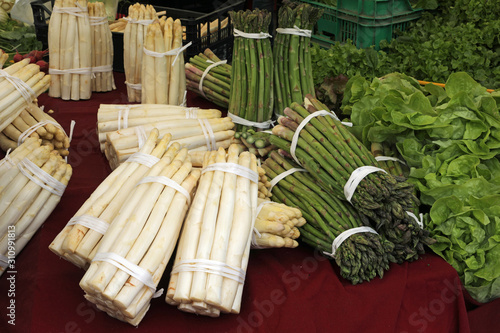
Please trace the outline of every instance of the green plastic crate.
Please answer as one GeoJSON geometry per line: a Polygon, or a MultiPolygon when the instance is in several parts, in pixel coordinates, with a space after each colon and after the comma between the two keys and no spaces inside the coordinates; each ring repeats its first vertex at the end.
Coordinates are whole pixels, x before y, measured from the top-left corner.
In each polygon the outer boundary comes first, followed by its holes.
{"type": "Polygon", "coordinates": [[[409,14],[415,11],[407,0],[337,0],[337,9],[347,14],[356,15],[362,18],[370,18],[383,19],[405,14],[409,14]]]}
{"type": "Polygon", "coordinates": [[[312,40],[319,43],[324,46],[330,45],[337,41],[343,42],[350,40],[359,48],[366,48],[374,45],[378,50],[380,41],[385,40],[390,41],[394,36],[397,31],[404,31],[412,21],[419,19],[422,13],[421,9],[412,9],[407,0],[400,1],[392,0],[353,1],[345,0],[337,0],[337,7],[335,7],[309,0],[298,0],[323,9],[324,13],[315,26],[313,33],[312,40]],[[350,5],[346,9],[347,2],[350,5]],[[371,6],[367,4],[371,2],[371,6]],[[357,13],[361,10],[361,14],[357,13]]]}

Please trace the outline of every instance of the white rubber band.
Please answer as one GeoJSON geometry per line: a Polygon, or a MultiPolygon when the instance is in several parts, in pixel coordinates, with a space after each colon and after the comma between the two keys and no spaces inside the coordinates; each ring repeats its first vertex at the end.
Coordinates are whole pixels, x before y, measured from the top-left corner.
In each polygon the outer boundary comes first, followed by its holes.
{"type": "Polygon", "coordinates": [[[107,262],[111,264],[131,276],[138,280],[155,292],[156,288],[152,275],[146,270],[122,257],[114,253],[108,252],[97,252],[91,262],[99,261],[103,262],[107,262]]]}
{"type": "Polygon", "coordinates": [[[335,117],[332,113],[325,110],[321,110],[313,113],[309,115],[305,118],[303,120],[296,129],[291,142],[290,153],[297,164],[301,165],[298,160],[298,159],[295,154],[296,149],[298,140],[299,138],[300,132],[309,122],[312,119],[319,116],[329,116],[333,118],[335,117]]]}
{"type": "Polygon", "coordinates": [[[321,110],[319,111],[324,111],[330,113],[330,116],[334,119],[340,122],[345,126],[350,127],[354,126],[352,122],[344,122],[340,121],[340,120],[336,114],[332,111],[325,110],[321,110]]]}
{"type": "Polygon", "coordinates": [[[202,174],[206,172],[213,171],[221,171],[235,174],[242,177],[246,178],[255,183],[258,183],[259,179],[258,173],[248,168],[235,163],[226,162],[224,163],[215,163],[210,165],[206,167],[202,170],[202,174]]]}
{"type": "Polygon", "coordinates": [[[307,172],[307,170],[302,168],[292,168],[280,174],[279,174],[270,181],[271,185],[269,189],[269,192],[272,192],[273,187],[280,181],[289,175],[290,175],[296,172],[307,172]]]}
{"type": "Polygon", "coordinates": [[[422,229],[424,228],[423,217],[423,213],[420,213],[419,215],[419,219],[413,212],[409,211],[406,211],[406,212],[410,217],[414,218],[417,223],[422,229]]]}
{"type": "Polygon", "coordinates": [[[108,19],[107,16],[100,17],[96,16],[89,16],[90,22],[90,26],[94,26],[106,24],[108,23],[108,19]]]}
{"type": "Polygon", "coordinates": [[[240,117],[233,114],[229,112],[227,112],[227,116],[230,117],[233,122],[234,123],[257,128],[263,129],[267,129],[273,126],[274,122],[275,121],[269,120],[264,122],[258,123],[260,122],[253,122],[240,117]]]}
{"type": "Polygon", "coordinates": [[[146,55],[160,58],[166,56],[175,56],[174,60],[172,61],[172,65],[173,67],[179,55],[183,52],[190,46],[192,45],[192,42],[190,42],[185,45],[181,47],[177,48],[161,53],[149,50],[144,47],[143,46],[143,51],[146,55]]]}
{"type": "Polygon", "coordinates": [[[130,83],[126,81],[125,80],[125,84],[131,89],[138,90],[142,90],[142,84],[140,83],[130,83]]]}
{"type": "Polygon", "coordinates": [[[32,134],[38,129],[48,124],[51,124],[60,129],[63,130],[64,134],[66,134],[63,129],[61,125],[56,122],[49,120],[44,120],[32,126],[25,131],[19,136],[17,144],[19,146],[32,134]]]}
{"type": "Polygon", "coordinates": [[[406,165],[407,164],[403,161],[397,158],[388,156],[379,156],[375,157],[375,160],[380,161],[395,161],[400,163],[404,165],[406,165]]]}
{"type": "Polygon", "coordinates": [[[343,232],[334,239],[332,243],[332,253],[324,252],[323,253],[333,258],[335,257],[336,250],[338,249],[343,242],[351,236],[358,233],[363,233],[367,232],[372,233],[379,235],[378,234],[374,229],[370,227],[362,226],[363,227],[358,227],[349,229],[343,232]]]}
{"type": "Polygon", "coordinates": [[[257,242],[257,238],[262,238],[262,236],[258,230],[254,227],[253,230],[251,242],[251,249],[263,249],[267,247],[260,246],[257,242]]]}
{"type": "Polygon", "coordinates": [[[92,73],[92,68],[90,67],[83,67],[81,68],[63,69],[59,69],[49,68],[49,74],[53,75],[72,74],[91,75],[92,73]]]}
{"type": "Polygon", "coordinates": [[[109,227],[109,223],[99,218],[88,215],[80,215],[82,216],[72,217],[70,220],[67,224],[67,226],[76,225],[76,224],[81,225],[97,232],[100,234],[104,235],[109,227]]]}
{"type": "Polygon", "coordinates": [[[98,73],[109,72],[113,71],[112,65],[110,64],[106,65],[93,67],[91,69],[92,73],[98,73]]]}
{"type": "Polygon", "coordinates": [[[36,184],[54,194],[60,196],[62,196],[65,190],[66,186],[46,172],[40,168],[26,157],[16,165],[22,174],[24,175],[36,184]]]}
{"type": "Polygon", "coordinates": [[[0,69],[0,78],[3,77],[12,84],[15,88],[22,96],[28,104],[31,104],[34,99],[36,98],[36,94],[32,88],[25,82],[21,79],[17,77],[9,75],[5,70],[0,69]]]}
{"type": "Polygon", "coordinates": [[[276,28],[276,32],[282,34],[287,34],[301,36],[310,38],[312,36],[312,32],[311,30],[303,29],[298,28],[295,24],[293,28],[276,28]]]}
{"type": "Polygon", "coordinates": [[[352,197],[357,187],[362,180],[368,175],[374,172],[381,172],[388,173],[383,169],[372,166],[363,166],[354,170],[351,174],[344,187],[344,194],[347,200],[347,201],[351,202],[352,197]]]}
{"type": "Polygon", "coordinates": [[[188,119],[197,119],[198,117],[198,112],[199,108],[195,107],[190,107],[192,108],[186,108],[185,111],[185,118],[188,119]]]}
{"type": "Polygon", "coordinates": [[[153,19],[147,20],[138,20],[128,17],[126,17],[122,19],[125,20],[129,23],[136,24],[140,24],[146,26],[147,26],[154,22],[154,20],[153,19]]]}
{"type": "Polygon", "coordinates": [[[77,3],[76,2],[76,7],[62,7],[54,6],[52,10],[53,13],[57,13],[75,15],[73,16],[83,17],[88,16],[88,11],[87,7],[83,7],[77,3]]]}
{"type": "Polygon", "coordinates": [[[246,273],[242,268],[236,267],[228,265],[224,262],[217,261],[205,259],[192,259],[190,260],[182,260],[177,263],[173,268],[171,274],[182,272],[195,272],[193,271],[205,272],[211,274],[216,274],[236,281],[239,283],[244,283],[246,273]]]}
{"type": "MultiPolygon", "coordinates": [[[[205,93],[203,91],[203,82],[205,77],[211,69],[219,65],[228,63],[227,62],[227,60],[223,60],[213,63],[206,68],[201,77],[198,88],[203,97],[207,98],[206,97],[205,93]]],[[[209,61],[208,59],[207,61],[209,61]]]]}
{"type": "Polygon", "coordinates": [[[209,122],[206,118],[200,119],[202,118],[197,118],[202,130],[206,140],[207,149],[210,151],[217,150],[215,136],[211,126],[209,122]]]}
{"type": "Polygon", "coordinates": [[[148,183],[159,183],[167,186],[171,188],[172,188],[186,197],[188,206],[189,206],[191,201],[191,197],[188,191],[179,184],[173,180],[167,177],[163,176],[147,176],[140,180],[136,185],[137,186],[141,184],[148,183]]]}
{"type": "Polygon", "coordinates": [[[140,126],[136,126],[135,129],[136,137],[137,135],[138,145],[139,149],[142,148],[146,141],[147,141],[147,136],[144,127],[140,126]]]}
{"type": "Polygon", "coordinates": [[[254,33],[247,33],[242,31],[235,28],[233,33],[234,37],[242,37],[250,39],[261,39],[272,38],[272,36],[268,33],[264,32],[254,33]]]}
{"type": "Polygon", "coordinates": [[[133,154],[125,161],[128,162],[135,162],[146,166],[150,168],[160,161],[158,157],[148,154],[140,152],[137,152],[133,154]]]}
{"type": "Polygon", "coordinates": [[[183,101],[181,102],[180,106],[185,107],[187,106],[187,90],[185,90],[184,93],[183,97],[183,101]]]}

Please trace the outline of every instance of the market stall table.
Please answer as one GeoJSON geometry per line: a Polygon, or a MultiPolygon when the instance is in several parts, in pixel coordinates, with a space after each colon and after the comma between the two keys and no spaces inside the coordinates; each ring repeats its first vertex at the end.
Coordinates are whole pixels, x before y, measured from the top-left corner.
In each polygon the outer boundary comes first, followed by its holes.
{"type": "MultiPolygon", "coordinates": [[[[341,277],[335,264],[305,244],[295,249],[252,250],[246,278],[240,315],[223,314],[217,319],[185,313],[165,303],[164,296],[154,299],[148,312],[138,328],[140,332],[153,332],[165,330],[176,332],[427,332],[470,332],[467,309],[478,311],[472,318],[485,328],[489,317],[499,306],[480,312],[481,307],[467,302],[456,271],[436,254],[428,253],[415,262],[399,265],[393,264],[383,278],[353,286],[341,277]]],[[[2,316],[0,332],[108,332],[113,329],[122,332],[137,332],[136,328],[110,317],[85,300],[78,284],[85,272],[49,251],[48,245],[98,185],[111,172],[107,161],[100,151],[96,133],[96,113],[100,104],[127,104],[123,73],[115,73],[116,91],[104,93],[94,93],[89,101],[65,101],[51,98],[44,94],[39,97],[39,104],[55,111],[53,116],[67,131],[71,120],[76,121],[70,152],[69,162],[74,168],[73,176],[59,205],[42,227],[16,259],[16,269],[13,273],[6,272],[0,279],[0,305],[2,316]],[[14,303],[14,312],[7,308],[14,303]],[[15,326],[8,323],[14,317],[15,326]]],[[[201,98],[189,93],[187,106],[215,107],[201,98]]],[[[167,288],[171,262],[158,288],[167,288]]]]}

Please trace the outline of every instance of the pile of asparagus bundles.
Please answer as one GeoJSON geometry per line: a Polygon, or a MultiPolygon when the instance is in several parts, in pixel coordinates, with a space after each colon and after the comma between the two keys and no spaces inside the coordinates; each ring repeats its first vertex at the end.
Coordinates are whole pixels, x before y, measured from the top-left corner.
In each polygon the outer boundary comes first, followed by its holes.
{"type": "Polygon", "coordinates": [[[0,131],[2,131],[18,117],[26,107],[32,103],[40,94],[49,88],[51,77],[40,71],[40,67],[35,64],[30,64],[30,59],[24,59],[0,71],[0,131]]]}
{"type": "Polygon", "coordinates": [[[42,139],[42,145],[47,145],[53,149],[57,150],[61,156],[69,156],[70,139],[60,124],[46,112],[44,112],[35,102],[29,104],[12,123],[7,126],[0,134],[0,148],[4,151],[10,149],[14,150],[28,138],[38,138],[42,139]]]}
{"type": "Polygon", "coordinates": [[[268,34],[271,17],[269,11],[256,9],[252,11],[248,11],[229,12],[231,19],[234,24],[234,41],[232,61],[231,86],[228,113],[238,125],[236,130],[241,131],[248,127],[267,128],[271,126],[270,120],[273,115],[273,58],[270,40],[271,35],[268,34]]]}
{"type": "Polygon", "coordinates": [[[282,203],[277,203],[272,201],[259,199],[258,202],[259,203],[257,217],[255,221],[255,227],[252,242],[252,248],[256,249],[269,248],[279,248],[283,247],[294,248],[299,245],[296,239],[300,237],[300,232],[298,228],[303,226],[306,222],[301,212],[298,208],[288,206],[282,203]]]}
{"type": "Polygon", "coordinates": [[[51,74],[51,81],[50,85],[49,96],[63,99],[64,100],[84,100],[90,98],[92,91],[91,86],[92,64],[92,42],[90,21],[88,11],[87,0],[56,0],[54,6],[49,23],[48,38],[48,43],[50,51],[49,73],[51,74]]]}
{"type": "Polygon", "coordinates": [[[188,90],[192,91],[202,96],[208,100],[219,106],[227,109],[229,105],[230,90],[231,84],[231,66],[224,61],[220,60],[210,49],[206,49],[203,53],[190,58],[188,63],[185,64],[186,85],[188,90]]]}
{"type": "Polygon", "coordinates": [[[136,185],[159,159],[172,160],[180,149],[179,144],[173,144],[167,149],[169,142],[170,136],[166,136],[157,143],[158,131],[152,131],[146,142],[139,152],[113,171],[96,189],[50,244],[49,249],[63,258],[84,269],[88,267],[97,250],[99,244],[109,225],[118,213],[128,195],[136,185]]]}
{"type": "Polygon", "coordinates": [[[0,275],[7,269],[11,269],[12,262],[52,212],[59,202],[72,175],[72,167],[55,151],[51,150],[49,146],[41,145],[41,139],[29,138],[22,144],[0,161],[0,275]]]}
{"type": "Polygon", "coordinates": [[[214,317],[220,316],[220,312],[239,314],[246,270],[248,262],[257,202],[258,182],[257,161],[256,156],[248,152],[240,152],[240,147],[232,144],[227,151],[221,148],[217,151],[206,153],[200,182],[184,225],[177,250],[166,296],[166,302],[177,306],[180,310],[214,317]]]}
{"type": "Polygon", "coordinates": [[[173,159],[169,157],[163,158],[154,165],[140,182],[133,188],[119,213],[114,219],[102,239],[98,249],[88,269],[80,282],[80,286],[85,292],[85,298],[113,317],[137,326],[149,309],[151,300],[155,295],[157,287],[176,245],[185,215],[189,208],[193,192],[198,182],[201,171],[192,167],[185,149],[182,149],[173,159]]]}
{"type": "Polygon", "coordinates": [[[93,3],[89,3],[88,6],[91,30],[92,48],[92,57],[91,59],[92,73],[91,87],[93,92],[105,92],[114,90],[116,88],[113,75],[113,57],[114,53],[111,30],[109,28],[105,7],[103,2],[97,2],[93,3]]]}
{"type": "Polygon", "coordinates": [[[174,20],[170,17],[166,19],[163,17],[147,26],[144,44],[144,54],[142,60],[142,85],[141,102],[144,104],[159,104],[180,105],[184,103],[186,88],[186,79],[184,71],[184,59],[182,43],[182,27],[180,19],[174,20]]]}
{"type": "Polygon", "coordinates": [[[276,111],[279,115],[283,115],[283,110],[293,102],[302,103],[307,94],[315,95],[310,49],[311,31],[314,25],[323,13],[323,9],[314,6],[306,3],[302,3],[291,1],[284,1],[279,10],[277,34],[274,43],[274,86],[276,111]]]}
{"type": "Polygon", "coordinates": [[[144,51],[144,41],[146,40],[147,26],[152,23],[157,18],[157,14],[153,6],[136,3],[133,5],[129,6],[128,17],[126,18],[127,22],[124,33],[123,39],[124,51],[124,68],[126,80],[128,101],[132,103],[135,102],[141,102],[142,83],[142,63],[144,51]]]}

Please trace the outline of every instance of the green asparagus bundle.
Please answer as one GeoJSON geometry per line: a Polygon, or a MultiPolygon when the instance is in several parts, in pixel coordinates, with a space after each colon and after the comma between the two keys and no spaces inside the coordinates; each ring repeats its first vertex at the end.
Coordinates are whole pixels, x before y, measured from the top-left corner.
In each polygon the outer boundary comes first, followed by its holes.
{"type": "MultiPolygon", "coordinates": [[[[391,253],[394,246],[391,242],[384,239],[372,229],[365,229],[361,232],[352,234],[339,245],[334,254],[332,249],[334,240],[348,230],[352,231],[356,228],[367,226],[358,215],[352,206],[344,204],[336,195],[327,192],[317,185],[315,180],[308,172],[294,172],[279,180],[272,189],[272,200],[300,209],[307,223],[300,227],[301,240],[327,254],[332,253],[343,277],[355,284],[373,279],[377,276],[382,277],[384,273],[389,267],[389,263],[396,260],[391,253]]],[[[280,155],[277,151],[273,151],[262,166],[269,178],[276,182],[279,175],[289,170],[301,168],[292,161],[280,155]]]]}
{"type": "Polygon", "coordinates": [[[272,51],[268,33],[271,17],[269,11],[256,9],[252,11],[248,11],[229,12],[234,25],[235,36],[234,41],[232,62],[231,84],[228,114],[238,126],[238,132],[250,127],[263,128],[269,128],[273,109],[273,62],[272,51]]]}
{"type": "Polygon", "coordinates": [[[385,170],[390,174],[396,177],[403,177],[407,178],[409,170],[402,160],[393,155],[396,155],[395,151],[390,148],[385,144],[373,142],[371,145],[371,152],[375,158],[378,162],[380,167],[385,170]]]}
{"type": "Polygon", "coordinates": [[[291,107],[284,110],[286,117],[282,116],[278,120],[279,124],[273,128],[273,135],[270,139],[271,143],[291,154],[306,169],[311,173],[318,183],[328,192],[334,195],[343,196],[353,205],[364,224],[371,225],[395,245],[393,253],[397,262],[412,261],[425,251],[424,244],[430,244],[435,241],[429,237],[428,231],[421,228],[415,218],[408,214],[414,206],[418,206],[419,202],[415,196],[413,186],[402,178],[392,176],[381,169],[374,168],[367,172],[368,166],[379,166],[373,155],[337,120],[327,115],[312,118],[296,136],[295,132],[306,117],[318,110],[325,110],[325,106],[311,96],[306,99],[307,109],[297,103],[292,103],[291,107]],[[365,173],[364,177],[356,177],[350,175],[354,174],[365,173]],[[292,141],[296,141],[296,148],[293,152],[292,141]]]}
{"type": "Polygon", "coordinates": [[[231,82],[231,65],[222,62],[208,47],[204,52],[189,59],[189,62],[185,64],[185,69],[187,89],[192,91],[202,96],[208,100],[219,106],[227,109],[229,105],[230,90],[231,82]],[[200,81],[202,82],[200,87],[200,81]]]}
{"type": "Polygon", "coordinates": [[[278,27],[276,37],[274,41],[274,90],[276,97],[275,105],[277,114],[283,114],[283,110],[293,102],[302,103],[306,94],[315,94],[310,50],[311,29],[323,13],[323,10],[306,3],[299,3],[285,0],[279,10],[278,18],[278,27]]]}
{"type": "Polygon", "coordinates": [[[259,157],[265,157],[272,151],[276,149],[276,147],[270,143],[269,138],[272,134],[270,131],[256,131],[252,129],[249,129],[243,132],[235,132],[235,139],[239,139],[246,149],[247,150],[259,157]]]}

